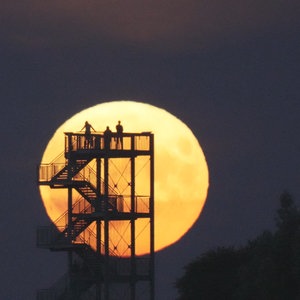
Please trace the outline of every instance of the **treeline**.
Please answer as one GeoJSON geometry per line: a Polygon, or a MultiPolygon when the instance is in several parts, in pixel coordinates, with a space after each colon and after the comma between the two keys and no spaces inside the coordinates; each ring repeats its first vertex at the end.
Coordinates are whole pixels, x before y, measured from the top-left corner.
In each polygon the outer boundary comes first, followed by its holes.
{"type": "Polygon", "coordinates": [[[275,232],[266,231],[253,240],[249,241],[247,245],[238,249],[227,247],[222,247],[207,252],[186,266],[184,275],[176,281],[176,287],[179,295],[178,300],[292,300],[300,299],[300,213],[289,193],[285,192],[280,196],[280,207],[277,212],[276,219],[276,228],[275,232]]]}

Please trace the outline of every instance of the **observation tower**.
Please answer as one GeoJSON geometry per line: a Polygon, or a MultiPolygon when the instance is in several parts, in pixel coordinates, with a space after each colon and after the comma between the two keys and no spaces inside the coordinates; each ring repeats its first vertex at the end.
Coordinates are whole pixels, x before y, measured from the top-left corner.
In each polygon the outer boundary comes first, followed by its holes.
{"type": "Polygon", "coordinates": [[[37,247],[56,251],[63,251],[67,252],[68,266],[67,272],[50,287],[37,291],[37,300],[83,300],[87,299],[106,300],[139,300],[154,300],[154,136],[151,132],[133,133],[124,132],[121,136],[116,133],[92,133],[88,136],[83,133],[64,132],[65,144],[63,152],[50,163],[43,163],[39,166],[38,175],[38,185],[51,191],[61,193],[61,205],[65,205],[65,210],[60,217],[49,226],[39,227],[37,231],[37,247]]]}

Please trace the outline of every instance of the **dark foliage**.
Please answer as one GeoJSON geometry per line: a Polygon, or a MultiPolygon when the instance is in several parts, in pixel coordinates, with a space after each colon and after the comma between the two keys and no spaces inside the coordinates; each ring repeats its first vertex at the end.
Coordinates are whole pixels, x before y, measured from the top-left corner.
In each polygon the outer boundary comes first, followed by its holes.
{"type": "Polygon", "coordinates": [[[184,275],[175,283],[179,294],[179,300],[266,300],[283,300],[287,299],[292,300],[300,299],[300,213],[294,203],[290,194],[285,192],[280,196],[280,207],[277,212],[276,221],[277,228],[274,233],[266,231],[253,240],[249,241],[247,245],[239,249],[229,248],[220,248],[205,253],[200,257],[186,266],[184,275]]]}

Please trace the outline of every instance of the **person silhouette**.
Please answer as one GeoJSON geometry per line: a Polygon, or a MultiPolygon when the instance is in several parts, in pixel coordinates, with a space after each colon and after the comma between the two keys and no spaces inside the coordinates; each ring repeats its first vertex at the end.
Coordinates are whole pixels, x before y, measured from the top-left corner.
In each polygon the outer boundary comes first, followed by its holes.
{"type": "Polygon", "coordinates": [[[112,131],[110,130],[109,126],[107,126],[105,131],[104,132],[104,145],[105,149],[110,149],[111,139],[112,135],[112,131]]]}
{"type": "Polygon", "coordinates": [[[89,148],[93,145],[92,144],[91,129],[95,131],[96,131],[91,124],[88,123],[88,121],[86,121],[85,124],[81,130],[81,132],[84,128],[85,130],[85,137],[84,148],[89,148]]]}
{"type": "Polygon", "coordinates": [[[123,126],[121,125],[121,121],[118,121],[118,124],[116,125],[117,137],[116,136],[117,140],[117,149],[123,149],[123,126]]]}

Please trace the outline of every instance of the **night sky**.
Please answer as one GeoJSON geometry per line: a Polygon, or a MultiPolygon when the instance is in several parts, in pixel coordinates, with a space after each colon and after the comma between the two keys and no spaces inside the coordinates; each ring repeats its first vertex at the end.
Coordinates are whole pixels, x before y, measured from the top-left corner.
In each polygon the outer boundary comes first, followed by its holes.
{"type": "Polygon", "coordinates": [[[178,0],[152,1],[43,1],[25,0],[20,2],[0,0],[0,57],[1,143],[1,272],[0,299],[27,300],[35,299],[36,290],[49,287],[66,272],[66,255],[36,248],[36,226],[50,224],[38,192],[36,170],[46,145],[56,129],[66,120],[79,111],[102,102],[123,99],[142,101],[165,109],[179,118],[190,127],[202,146],[210,171],[210,186],[207,201],[201,216],[187,235],[175,244],[156,255],[156,299],[173,300],[177,296],[173,284],[183,273],[183,267],[202,253],[217,246],[241,246],[266,229],[274,229],[274,219],[280,194],[286,189],[290,192],[299,206],[300,199],[300,1],[254,0],[208,1],[178,0]]]}

